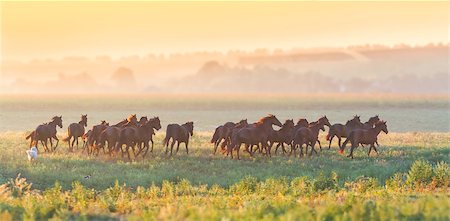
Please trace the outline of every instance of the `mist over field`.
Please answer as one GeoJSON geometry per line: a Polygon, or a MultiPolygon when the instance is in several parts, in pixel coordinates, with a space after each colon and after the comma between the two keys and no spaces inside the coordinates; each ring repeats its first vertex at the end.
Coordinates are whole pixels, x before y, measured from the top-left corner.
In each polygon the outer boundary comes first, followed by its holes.
{"type": "Polygon", "coordinates": [[[27,61],[6,60],[2,64],[2,82],[1,93],[269,93],[329,93],[333,92],[396,93],[449,93],[449,44],[430,44],[425,46],[416,46],[400,45],[393,47],[378,45],[367,45],[342,48],[328,48],[279,50],[259,49],[250,52],[241,50],[222,52],[211,51],[173,54],[151,54],[144,56],[135,55],[116,58],[107,55],[92,57],[75,56],[52,59],[39,58],[27,61]]]}

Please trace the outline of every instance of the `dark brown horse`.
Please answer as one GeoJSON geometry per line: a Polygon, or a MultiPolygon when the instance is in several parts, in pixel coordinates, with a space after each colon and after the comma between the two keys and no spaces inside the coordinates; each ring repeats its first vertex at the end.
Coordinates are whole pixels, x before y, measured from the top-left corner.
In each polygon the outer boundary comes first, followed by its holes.
{"type": "Polygon", "coordinates": [[[166,131],[166,135],[163,142],[166,147],[166,155],[168,152],[168,147],[170,139],[172,139],[172,141],[170,149],[170,155],[172,155],[174,143],[177,142],[177,148],[176,153],[178,152],[180,143],[185,143],[186,149],[186,153],[188,154],[189,150],[188,152],[189,137],[194,135],[193,134],[193,129],[194,127],[193,122],[188,122],[180,126],[180,125],[176,124],[169,124],[167,127],[166,131]]]}
{"type": "MultiPolygon", "coordinates": [[[[40,140],[44,147],[46,152],[48,151],[52,151],[56,150],[57,145],[58,147],[59,140],[56,135],[57,133],[56,126],[58,126],[62,129],[62,116],[57,116],[53,117],[51,122],[44,124],[39,125],[32,134],[33,135],[32,139],[35,143],[37,149],[39,140],[40,140]],[[55,139],[57,142],[55,146],[53,148],[53,144],[52,139],[55,139]],[[47,141],[50,140],[50,149],[48,149],[48,145],[47,141]]],[[[30,137],[31,133],[28,137],[29,139],[30,137]]]]}
{"type": "Polygon", "coordinates": [[[309,123],[307,119],[303,118],[300,118],[297,122],[296,126],[295,124],[294,132],[300,128],[303,127],[308,127],[309,123]]]}
{"type": "Polygon", "coordinates": [[[373,148],[378,154],[378,152],[374,144],[377,140],[378,135],[382,131],[388,134],[388,132],[387,125],[385,121],[380,121],[376,123],[374,128],[366,129],[358,129],[351,131],[348,137],[344,142],[341,148],[340,147],[340,152],[343,153],[345,149],[347,143],[349,142],[351,143],[351,147],[350,154],[346,157],[350,157],[353,159],[353,150],[359,146],[359,144],[366,144],[370,145],[368,155],[369,156],[372,149],[373,148]]]}
{"type": "Polygon", "coordinates": [[[374,127],[376,123],[380,121],[380,119],[378,115],[375,116],[370,118],[369,119],[369,120],[363,124],[363,128],[361,129],[370,129],[374,127]]]}
{"type": "Polygon", "coordinates": [[[97,156],[101,147],[104,151],[104,149],[107,142],[107,147],[110,157],[113,152],[119,138],[120,132],[122,129],[121,127],[113,126],[108,126],[100,133],[98,141],[98,145],[95,149],[97,150],[97,156]]]}
{"type": "Polygon", "coordinates": [[[228,122],[216,128],[210,143],[214,143],[214,154],[216,154],[218,146],[219,146],[222,141],[221,149],[224,150],[224,147],[231,142],[231,134],[233,130],[236,126],[238,124],[244,124],[248,125],[247,120],[248,119],[244,119],[237,123],[232,122],[228,122]]]}
{"type": "Polygon", "coordinates": [[[320,144],[318,137],[320,130],[325,131],[324,124],[325,126],[324,121],[319,120],[315,123],[311,123],[308,127],[303,127],[298,129],[295,133],[293,140],[293,144],[294,156],[296,155],[295,152],[297,148],[300,148],[300,156],[304,155],[303,154],[303,144],[307,145],[306,146],[305,155],[307,154],[308,150],[308,146],[311,146],[311,151],[310,156],[314,151],[317,155],[317,151],[314,148],[315,144],[318,143],[320,144]]]}
{"type": "Polygon", "coordinates": [[[137,154],[138,155],[145,149],[143,156],[144,159],[149,149],[149,142],[151,142],[151,148],[150,152],[153,152],[154,141],[153,140],[153,135],[155,134],[154,129],[158,130],[161,129],[161,126],[159,117],[154,117],[144,123],[138,127],[139,137],[138,144],[139,142],[139,150],[137,154]]]}
{"type": "Polygon", "coordinates": [[[352,130],[356,129],[360,129],[364,126],[363,125],[360,120],[360,116],[356,115],[355,115],[353,119],[347,121],[345,125],[337,123],[338,124],[333,124],[330,128],[327,136],[326,137],[327,140],[329,140],[329,149],[331,148],[331,144],[334,137],[337,136],[338,140],[339,147],[341,147],[341,138],[343,137],[347,137],[352,130]]]}
{"type": "Polygon", "coordinates": [[[78,138],[83,136],[85,132],[85,128],[83,127],[87,127],[87,115],[81,115],[81,120],[77,123],[73,123],[69,125],[68,130],[68,137],[64,139],[63,140],[63,141],[67,141],[69,145],[69,150],[72,152],[75,141],[78,149],[78,138]],[[71,138],[73,138],[72,144],[71,142],[71,138]]]}
{"type": "Polygon", "coordinates": [[[266,155],[271,156],[270,149],[268,146],[268,138],[272,130],[273,130],[272,125],[282,126],[281,122],[275,116],[271,114],[261,119],[255,123],[250,126],[240,129],[232,138],[231,144],[228,149],[228,153],[231,154],[231,158],[234,158],[232,153],[233,149],[237,149],[237,158],[240,159],[240,148],[242,144],[245,144],[245,148],[247,152],[249,152],[252,157],[253,153],[249,149],[250,146],[257,145],[261,144],[262,149],[266,150],[266,155]]]}
{"type": "Polygon", "coordinates": [[[274,143],[278,143],[275,150],[275,154],[277,154],[278,149],[281,145],[283,153],[288,153],[285,149],[284,144],[290,145],[292,141],[294,128],[295,128],[295,125],[292,119],[290,120],[286,120],[285,122],[279,130],[273,130],[269,136],[269,141],[270,149],[271,149],[274,143]]]}

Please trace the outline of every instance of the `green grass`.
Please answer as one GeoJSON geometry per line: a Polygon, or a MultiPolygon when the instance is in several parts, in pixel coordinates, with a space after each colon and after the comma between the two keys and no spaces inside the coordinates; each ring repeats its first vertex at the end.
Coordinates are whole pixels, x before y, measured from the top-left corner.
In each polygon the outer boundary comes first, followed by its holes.
{"type": "MultiPolygon", "coordinates": [[[[118,157],[112,159],[102,154],[98,157],[89,157],[79,151],[75,153],[67,153],[67,144],[62,142],[55,153],[40,155],[37,163],[31,164],[27,161],[25,151],[29,145],[24,139],[26,133],[0,133],[0,184],[9,181],[0,191],[0,219],[47,219],[53,217],[64,219],[82,218],[93,219],[125,218],[133,220],[148,219],[217,219],[226,218],[234,220],[244,219],[249,220],[296,220],[300,219],[317,220],[349,219],[380,220],[419,220],[426,219],[449,220],[448,167],[436,166],[439,161],[449,165],[450,147],[450,133],[391,133],[380,137],[379,155],[367,156],[367,148],[357,148],[354,161],[338,154],[336,146],[329,150],[325,148],[318,156],[298,158],[277,155],[270,159],[258,155],[252,159],[244,152],[241,160],[232,160],[222,155],[213,155],[209,141],[211,133],[195,133],[190,146],[190,155],[186,155],[184,148],[174,157],[165,156],[162,144],[162,134],[157,134],[154,153],[146,158],[128,162],[118,157]],[[16,183],[10,181],[20,173],[32,187],[20,194],[16,183]],[[93,175],[90,180],[83,179],[84,175],[93,175]],[[411,167],[418,160],[424,160],[422,164],[416,163],[411,167]],[[439,175],[440,182],[435,181],[439,175]]],[[[328,143],[322,138],[322,144],[328,143]]]]}

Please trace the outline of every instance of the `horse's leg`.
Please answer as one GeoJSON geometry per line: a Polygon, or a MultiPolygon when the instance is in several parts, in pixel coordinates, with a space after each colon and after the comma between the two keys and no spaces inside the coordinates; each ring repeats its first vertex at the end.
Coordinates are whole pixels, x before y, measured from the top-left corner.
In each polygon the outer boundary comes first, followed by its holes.
{"type": "Polygon", "coordinates": [[[53,151],[56,151],[57,146],[58,148],[59,140],[56,136],[56,134],[52,137],[56,140],[56,144],[54,148],[53,147],[53,151]]]}
{"type": "Polygon", "coordinates": [[[318,145],[319,143],[320,151],[322,151],[322,147],[320,141],[321,140],[317,140],[318,145]]]}
{"type": "Polygon", "coordinates": [[[129,162],[130,161],[131,161],[130,153],[129,152],[129,148],[130,148],[129,144],[126,144],[126,150],[129,162]]]}
{"type": "Polygon", "coordinates": [[[166,149],[165,153],[167,156],[168,153],[168,149],[170,138],[169,138],[166,143],[166,145],[165,143],[166,149]]]}
{"type": "Polygon", "coordinates": [[[331,147],[332,141],[335,136],[336,135],[332,135],[330,138],[329,143],[329,149],[331,149],[331,147]]]}
{"type": "MultiPolygon", "coordinates": [[[[379,145],[377,141],[375,141],[376,146],[379,147],[379,145]]],[[[375,148],[375,150],[376,150],[376,149],[375,148]]]]}
{"type": "Polygon", "coordinates": [[[175,143],[175,139],[173,139],[171,144],[170,151],[170,156],[172,156],[173,148],[175,143]]]}
{"type": "MultiPolygon", "coordinates": [[[[69,150],[72,151],[73,151],[73,148],[76,141],[76,139],[77,138],[73,137],[74,138],[72,142],[71,147],[69,144],[69,150]]],[[[70,140],[69,141],[70,143],[70,140]]]]}
{"type": "Polygon", "coordinates": [[[338,137],[338,141],[339,147],[340,149],[342,147],[341,140],[341,136],[336,136],[338,137]]]}
{"type": "Polygon", "coordinates": [[[185,144],[186,150],[186,154],[188,155],[189,154],[188,143],[189,145],[189,140],[186,140],[185,144]]]}
{"type": "Polygon", "coordinates": [[[373,148],[377,154],[378,156],[378,152],[375,145],[373,145],[373,148]]]}
{"type": "Polygon", "coordinates": [[[368,155],[370,158],[370,152],[371,154],[373,144],[372,143],[369,147],[368,155]]]}
{"type": "Polygon", "coordinates": [[[152,138],[150,139],[151,143],[151,153],[153,153],[154,142],[152,138]]]}
{"type": "Polygon", "coordinates": [[[177,154],[179,150],[180,142],[178,140],[177,145],[176,154],[177,154]]]}
{"type": "MultiPolygon", "coordinates": [[[[149,152],[147,151],[151,148],[150,147],[149,141],[145,141],[147,142],[144,142],[144,147],[146,150],[143,155],[143,158],[145,158],[147,153],[149,152]]],[[[152,144],[153,146],[153,143],[152,144]]]]}
{"type": "Polygon", "coordinates": [[[76,137],[76,145],[78,151],[79,141],[79,137],[76,137]]]}
{"type": "MultiPolygon", "coordinates": [[[[47,140],[47,138],[44,142],[45,146],[44,144],[45,148],[45,152],[49,152],[47,140]]],[[[51,143],[51,138],[50,141],[51,143]]],[[[42,142],[42,141],[41,140],[41,142],[42,142]]]]}

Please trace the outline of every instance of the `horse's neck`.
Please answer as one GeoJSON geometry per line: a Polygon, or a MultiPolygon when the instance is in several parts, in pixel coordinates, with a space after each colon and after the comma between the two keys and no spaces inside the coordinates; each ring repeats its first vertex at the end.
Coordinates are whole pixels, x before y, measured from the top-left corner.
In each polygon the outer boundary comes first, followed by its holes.
{"type": "Polygon", "coordinates": [[[381,130],[381,127],[377,127],[369,129],[375,136],[378,136],[381,132],[382,128],[381,130]]]}
{"type": "Polygon", "coordinates": [[[185,125],[182,125],[182,129],[183,127],[184,129],[185,136],[189,137],[190,136],[189,132],[189,128],[185,125]]]}
{"type": "Polygon", "coordinates": [[[84,122],[83,121],[79,121],[78,124],[82,126],[83,128],[84,126],[84,122]]]}
{"type": "Polygon", "coordinates": [[[52,121],[47,124],[51,129],[56,129],[57,123],[53,121],[52,121]]]}

